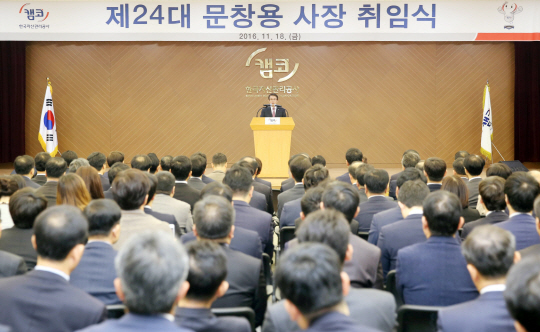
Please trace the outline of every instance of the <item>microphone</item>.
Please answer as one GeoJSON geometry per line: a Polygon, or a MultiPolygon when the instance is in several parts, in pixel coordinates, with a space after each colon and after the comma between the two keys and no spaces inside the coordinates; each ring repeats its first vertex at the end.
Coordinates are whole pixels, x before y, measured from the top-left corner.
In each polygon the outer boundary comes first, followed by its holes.
{"type": "Polygon", "coordinates": [[[256,118],[257,117],[259,117],[259,112],[265,107],[261,107],[257,112],[256,118]]]}

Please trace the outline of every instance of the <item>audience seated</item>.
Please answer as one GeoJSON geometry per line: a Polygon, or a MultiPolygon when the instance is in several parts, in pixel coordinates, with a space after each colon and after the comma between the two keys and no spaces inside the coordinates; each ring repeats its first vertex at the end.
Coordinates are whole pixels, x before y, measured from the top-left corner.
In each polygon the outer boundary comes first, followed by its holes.
{"type": "Polygon", "coordinates": [[[447,173],[447,169],[446,162],[439,158],[433,157],[427,159],[424,164],[424,173],[427,178],[427,185],[431,192],[436,191],[441,189],[443,179],[447,173]]]}
{"type": "Polygon", "coordinates": [[[519,255],[515,250],[515,239],[511,233],[491,225],[484,225],[476,228],[464,242],[462,246],[463,255],[467,263],[467,268],[476,287],[480,293],[479,297],[473,300],[449,307],[438,312],[438,332],[473,332],[484,331],[515,332],[513,321],[507,309],[503,295],[505,289],[506,275],[514,262],[519,261],[519,255]]]}
{"type": "Polygon", "coordinates": [[[461,151],[456,152],[454,157],[456,161],[459,158],[465,158],[469,156],[470,155],[467,151],[463,150],[459,150],[461,151]]]}
{"type": "MultiPolygon", "coordinates": [[[[535,244],[537,245],[533,245],[521,250],[520,251],[521,256],[524,257],[532,256],[540,254],[540,244],[535,244]]],[[[534,206],[535,222],[536,226],[536,230],[539,234],[540,236],[540,220],[538,216],[540,216],[540,197],[535,198],[534,206]]]]}
{"type": "Polygon", "coordinates": [[[155,175],[149,172],[144,174],[148,177],[150,186],[149,189],[146,203],[143,210],[146,214],[150,215],[161,221],[167,222],[174,231],[174,234],[179,237],[184,234],[178,224],[173,214],[163,213],[156,211],[152,208],[154,200],[157,187],[158,181],[155,175]]]}
{"type": "Polygon", "coordinates": [[[172,238],[158,231],[149,231],[132,237],[118,253],[116,261],[116,272],[118,276],[114,283],[117,294],[126,306],[127,313],[119,319],[108,320],[101,324],[82,330],[84,332],[116,332],[139,331],[181,332],[192,331],[177,326],[174,322],[174,315],[178,302],[186,295],[189,285],[186,281],[189,266],[188,257],[184,248],[172,238]]]}
{"type": "MultiPolygon", "coordinates": [[[[112,185],[113,182],[117,174],[123,171],[130,169],[130,166],[122,162],[117,162],[108,170],[107,175],[111,185],[112,185]]],[[[104,192],[104,197],[108,199],[113,199],[112,188],[112,186],[110,189],[104,192]]]]}
{"type": "Polygon", "coordinates": [[[78,159],[78,158],[77,154],[74,151],[68,150],[64,152],[63,152],[61,156],[66,162],[67,166],[69,167],[72,161],[78,159]]]}
{"type": "Polygon", "coordinates": [[[465,223],[461,215],[461,203],[456,195],[446,191],[439,190],[428,195],[423,204],[423,211],[422,226],[427,240],[404,248],[398,251],[396,270],[397,289],[405,304],[440,306],[446,306],[460,303],[471,300],[477,297],[478,293],[466,268],[467,264],[461,253],[460,246],[455,237],[457,230],[465,223]]]}
{"type": "Polygon", "coordinates": [[[171,172],[175,177],[176,181],[175,182],[174,198],[187,203],[190,205],[192,212],[196,202],[199,200],[200,195],[200,191],[188,185],[187,181],[190,177],[192,172],[191,169],[192,168],[191,159],[185,156],[178,156],[173,159],[171,166],[171,172]]]}
{"type": "Polygon", "coordinates": [[[358,188],[357,181],[356,171],[359,166],[363,164],[364,163],[360,162],[356,161],[356,162],[351,163],[348,168],[348,170],[350,181],[353,186],[353,187],[358,188]]]}
{"type": "Polygon", "coordinates": [[[192,168],[192,172],[187,182],[188,185],[199,191],[203,189],[206,184],[202,180],[202,176],[206,168],[206,159],[199,154],[195,154],[190,157],[192,168]]]}
{"type": "Polygon", "coordinates": [[[82,158],[78,158],[74,160],[69,164],[68,169],[66,173],[75,173],[78,168],[84,166],[90,166],[89,162],[86,159],[82,158]]]}
{"type": "Polygon", "coordinates": [[[67,164],[64,159],[58,157],[54,157],[49,159],[45,166],[46,173],[47,177],[47,181],[41,187],[37,189],[37,193],[45,196],[48,202],[48,207],[56,206],[57,200],[58,184],[59,178],[63,176],[66,172],[67,168],[67,164]]]}
{"type": "Polygon", "coordinates": [[[104,198],[104,194],[103,189],[101,178],[102,178],[94,168],[90,166],[84,166],[79,168],[75,173],[80,176],[83,180],[89,193],[90,193],[91,199],[99,199],[104,198]]]}
{"type": "Polygon", "coordinates": [[[88,221],[88,242],[85,247],[84,252],[80,261],[76,268],[72,272],[70,278],[70,283],[76,287],[83,290],[102,302],[106,305],[119,304],[122,303],[115,292],[114,281],[116,274],[114,263],[117,253],[112,246],[118,239],[120,235],[120,226],[121,210],[117,203],[111,200],[105,199],[98,199],[92,201],[83,212],[88,221]]]}
{"type": "Polygon", "coordinates": [[[124,162],[125,157],[123,153],[118,151],[112,151],[107,157],[107,164],[110,169],[114,164],[116,164],[117,162],[121,163],[125,163],[124,162]]]}
{"type": "MultiPolygon", "coordinates": [[[[359,161],[357,162],[362,162],[363,160],[363,155],[361,151],[359,149],[355,148],[351,148],[349,149],[348,149],[345,156],[346,162],[346,166],[348,167],[354,162],[359,161]]],[[[342,175],[337,177],[336,176],[336,180],[345,182],[351,184],[352,184],[350,180],[349,173],[350,172],[347,172],[342,175]]]]}
{"type": "Polygon", "coordinates": [[[308,189],[304,195],[301,200],[301,208],[300,217],[295,220],[295,230],[299,228],[303,220],[312,212],[320,210],[320,208],[325,187],[326,187],[325,182],[320,185],[313,188],[308,189]]]}
{"type": "MultiPolygon", "coordinates": [[[[28,270],[27,266],[23,258],[16,255],[7,251],[0,250],[0,278],[11,277],[17,275],[25,274],[28,270]]],[[[0,228],[0,242],[1,240],[2,231],[0,228]]],[[[30,188],[27,190],[31,190],[30,188]]]]}
{"type": "Polygon", "coordinates": [[[295,183],[294,187],[287,191],[282,193],[277,196],[278,202],[278,208],[277,215],[280,219],[283,207],[286,203],[302,197],[305,192],[304,185],[302,182],[305,172],[311,167],[311,163],[309,159],[304,156],[299,156],[291,161],[290,166],[290,170],[295,183]]]}
{"type": "Polygon", "coordinates": [[[35,167],[34,169],[35,164],[34,160],[31,156],[27,155],[22,155],[24,156],[19,156],[15,159],[14,164],[15,173],[19,175],[23,176],[27,187],[30,187],[36,189],[41,186],[33,181],[32,182],[32,178],[35,174],[35,167]]]}
{"type": "Polygon", "coordinates": [[[424,172],[424,165],[425,161],[424,160],[420,160],[415,167],[417,169],[423,172],[424,172]]]}
{"type": "Polygon", "coordinates": [[[136,169],[140,170],[144,172],[149,172],[152,162],[151,164],[151,159],[146,155],[137,155],[132,158],[132,159],[130,163],[132,169],[136,169]]]}
{"type": "Polygon", "coordinates": [[[272,188],[272,186],[271,182],[259,178],[259,176],[262,170],[262,166],[263,166],[261,159],[255,157],[255,161],[256,160],[258,165],[256,174],[255,181],[266,185],[272,188]]]}
{"type": "Polygon", "coordinates": [[[253,180],[254,194],[257,193],[264,195],[265,199],[266,207],[264,211],[268,212],[272,215],[274,212],[274,208],[272,191],[271,187],[256,181],[256,173],[258,168],[258,164],[255,158],[249,157],[244,157],[241,161],[236,164],[243,167],[244,167],[250,170],[253,180]]]}
{"type": "Polygon", "coordinates": [[[323,165],[321,166],[326,166],[326,162],[325,158],[321,155],[317,155],[311,158],[312,166],[314,166],[318,164],[323,165]]]}
{"type": "Polygon", "coordinates": [[[105,155],[103,153],[99,152],[92,152],[87,158],[87,159],[89,163],[99,174],[102,186],[102,191],[107,191],[110,187],[111,184],[109,182],[108,176],[104,175],[106,168],[106,163],[107,159],[105,155]]]}
{"type": "Polygon", "coordinates": [[[404,170],[408,168],[414,168],[420,160],[420,156],[418,152],[414,150],[408,150],[403,153],[401,163],[402,167],[402,171],[398,173],[392,175],[390,178],[389,197],[391,197],[397,201],[397,194],[396,190],[397,184],[397,180],[404,170]]]}
{"type": "Polygon", "coordinates": [[[14,177],[13,179],[14,175],[0,177],[0,215],[1,229],[7,229],[13,227],[13,221],[9,209],[9,204],[11,196],[20,189],[14,177]]]}
{"type": "Polygon", "coordinates": [[[173,158],[171,155],[168,155],[161,158],[160,164],[162,171],[167,171],[168,173],[171,169],[173,158]]]}
{"type": "Polygon", "coordinates": [[[359,232],[369,232],[374,214],[397,207],[397,203],[390,201],[387,196],[389,185],[389,176],[386,170],[379,169],[375,169],[364,174],[365,189],[368,201],[360,204],[360,212],[355,218],[359,223],[359,232]]]}
{"type": "Polygon", "coordinates": [[[208,175],[209,178],[213,180],[218,182],[222,182],[224,176],[227,168],[227,158],[225,154],[221,153],[216,153],[212,158],[212,164],[213,172],[208,175]]]}
{"type": "Polygon", "coordinates": [[[441,190],[445,190],[450,192],[456,195],[460,199],[462,206],[462,216],[466,224],[467,223],[480,219],[480,213],[476,209],[472,209],[468,206],[469,202],[468,192],[468,188],[465,182],[457,175],[452,175],[444,178],[442,183],[441,190]]]}
{"type": "Polygon", "coordinates": [[[464,162],[464,158],[460,158],[462,157],[455,159],[452,165],[453,169],[453,175],[456,175],[460,177],[466,183],[468,183],[469,180],[465,172],[464,162]]]}
{"type": "Polygon", "coordinates": [[[156,154],[154,153],[148,153],[147,155],[149,158],[151,162],[151,165],[149,171],[150,174],[154,174],[161,169],[157,169],[160,167],[160,161],[156,154]]]}
{"type": "Polygon", "coordinates": [[[475,155],[470,155],[465,158],[463,163],[465,168],[465,172],[469,180],[467,183],[469,190],[469,207],[476,208],[478,199],[479,192],[478,187],[481,180],[482,180],[481,175],[485,165],[485,160],[481,156],[475,155]]]}
{"type": "Polygon", "coordinates": [[[487,168],[486,173],[486,177],[497,176],[498,176],[506,180],[512,173],[512,171],[508,165],[501,163],[495,163],[497,164],[492,164],[487,168]]]}
{"type": "Polygon", "coordinates": [[[540,237],[536,230],[535,218],[531,215],[534,205],[535,199],[540,192],[540,188],[538,183],[532,176],[525,172],[515,172],[505,181],[504,192],[506,196],[506,201],[509,212],[509,219],[496,225],[511,232],[516,237],[516,250],[520,250],[536,244],[540,244],[540,237]]]}
{"type": "Polygon", "coordinates": [[[82,211],[88,204],[91,200],[91,197],[82,178],[76,174],[70,173],[62,176],[59,179],[57,187],[57,191],[56,204],[59,205],[66,204],[71,205],[77,207],[82,211]]]}
{"type": "Polygon", "coordinates": [[[206,332],[210,331],[217,332],[224,331],[247,332],[251,332],[251,327],[249,323],[245,318],[235,317],[216,317],[211,311],[212,303],[218,298],[223,296],[229,288],[229,284],[225,279],[228,273],[227,266],[227,258],[223,249],[217,243],[202,240],[202,241],[191,242],[186,248],[189,256],[189,271],[187,279],[189,283],[189,289],[185,297],[179,301],[175,316],[175,322],[180,326],[196,332],[206,332]]]}
{"type": "Polygon", "coordinates": [[[176,220],[179,228],[177,234],[183,234],[192,230],[193,222],[190,205],[183,201],[173,198],[175,191],[175,177],[169,171],[161,171],[156,173],[157,185],[154,199],[152,205],[153,210],[160,213],[172,214],[176,220]]]}
{"type": "Polygon", "coordinates": [[[291,174],[292,174],[290,170],[290,165],[292,161],[293,160],[297,157],[299,156],[303,156],[309,159],[309,156],[306,154],[296,154],[298,155],[293,155],[288,161],[289,171],[289,175],[290,173],[291,177],[281,182],[280,193],[281,193],[288,190],[293,188],[295,185],[295,181],[291,174]]]}
{"type": "Polygon", "coordinates": [[[360,204],[365,202],[369,199],[368,198],[365,191],[365,174],[375,169],[373,165],[363,163],[357,167],[355,176],[356,176],[357,183],[356,183],[358,190],[360,200],[360,204]]]}
{"type": "MultiPolygon", "coordinates": [[[[205,169],[202,174],[202,181],[204,184],[208,184],[214,181],[203,173],[205,173],[205,169]]],[[[205,168],[206,169],[207,162],[207,158],[205,154],[201,152],[196,152],[196,153],[191,156],[193,156],[198,155],[204,158],[204,162],[205,168]]]]}
{"type": "Polygon", "coordinates": [[[10,326],[13,332],[32,331],[42,331],[71,332],[103,321],[106,317],[105,307],[101,302],[77,288],[69,284],[69,276],[78,263],[83,253],[88,233],[88,224],[80,210],[72,206],[64,205],[49,208],[42,212],[35,221],[32,243],[38,254],[37,263],[34,270],[24,275],[0,280],[0,323],[10,326]]]}
{"type": "Polygon", "coordinates": [[[45,171],[45,166],[47,162],[51,157],[50,153],[44,152],[39,152],[35,157],[34,159],[35,163],[35,168],[37,172],[37,175],[31,180],[41,186],[47,181],[47,179],[45,171]]]}

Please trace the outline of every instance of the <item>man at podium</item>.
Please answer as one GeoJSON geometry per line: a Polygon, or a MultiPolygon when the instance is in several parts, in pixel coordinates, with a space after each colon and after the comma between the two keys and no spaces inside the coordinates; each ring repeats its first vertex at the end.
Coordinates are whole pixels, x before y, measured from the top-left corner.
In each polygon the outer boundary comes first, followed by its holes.
{"type": "Polygon", "coordinates": [[[279,105],[277,105],[278,99],[278,95],[273,93],[268,96],[269,103],[271,104],[265,106],[262,110],[260,117],[287,117],[288,115],[287,111],[279,105]]]}

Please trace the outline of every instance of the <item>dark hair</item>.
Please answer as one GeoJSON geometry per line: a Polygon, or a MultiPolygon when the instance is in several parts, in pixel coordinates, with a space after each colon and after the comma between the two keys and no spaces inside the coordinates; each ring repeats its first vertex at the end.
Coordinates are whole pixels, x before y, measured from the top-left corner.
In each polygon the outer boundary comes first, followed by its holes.
{"type": "Polygon", "coordinates": [[[455,160],[459,158],[465,158],[469,156],[470,154],[466,151],[462,151],[464,150],[456,152],[455,157],[454,155],[455,159],[455,160]]]}
{"type": "Polygon", "coordinates": [[[89,236],[108,236],[115,225],[119,224],[121,216],[121,209],[115,201],[108,199],[97,199],[90,202],[83,211],[84,216],[87,218],[89,227],[89,236]]]}
{"type": "Polygon", "coordinates": [[[104,194],[100,176],[96,170],[96,169],[90,166],[83,166],[77,169],[76,174],[80,176],[83,180],[90,195],[92,199],[97,199],[104,198],[104,194]]]}
{"type": "Polygon", "coordinates": [[[149,172],[152,174],[154,174],[157,170],[160,164],[160,160],[159,159],[155,153],[148,153],[147,157],[148,156],[151,164],[149,172]]]}
{"type": "Polygon", "coordinates": [[[131,168],[140,170],[145,172],[149,170],[151,166],[151,159],[146,155],[137,155],[132,158],[130,165],[131,163],[131,168]]]}
{"type": "Polygon", "coordinates": [[[351,164],[353,162],[358,161],[362,162],[363,160],[363,155],[361,151],[359,149],[355,148],[351,148],[347,150],[346,155],[346,160],[348,164],[351,164]]]}
{"type": "Polygon", "coordinates": [[[79,244],[85,244],[88,236],[88,224],[86,219],[78,208],[68,205],[61,205],[47,208],[37,216],[34,226],[34,232],[36,244],[36,249],[38,256],[44,258],[55,261],[63,261],[74,247],[79,244]]]}
{"type": "Polygon", "coordinates": [[[175,186],[175,180],[174,175],[167,171],[161,171],[157,173],[156,172],[155,176],[157,180],[156,193],[159,194],[163,194],[170,195],[172,191],[175,186]]]}
{"type": "Polygon", "coordinates": [[[496,163],[498,164],[493,164],[488,167],[486,171],[486,177],[497,176],[506,179],[512,174],[512,169],[507,165],[503,163],[496,163]]]}
{"type": "Polygon", "coordinates": [[[303,178],[306,171],[311,167],[312,167],[311,163],[309,159],[303,156],[299,156],[292,161],[290,165],[290,169],[292,177],[293,177],[296,182],[301,182],[303,178]]]}
{"type": "Polygon", "coordinates": [[[171,164],[171,173],[175,176],[176,180],[183,181],[187,179],[192,168],[191,159],[186,156],[178,156],[173,159],[173,160],[171,164]]]}
{"type": "Polygon", "coordinates": [[[45,167],[47,177],[54,178],[59,178],[63,175],[64,175],[66,171],[68,166],[66,161],[62,158],[58,157],[54,157],[49,159],[46,164],[45,167]]]}
{"type": "Polygon", "coordinates": [[[123,153],[118,151],[113,151],[112,153],[111,151],[107,158],[107,163],[109,167],[112,167],[115,163],[119,162],[123,163],[125,157],[123,153]]]}
{"type": "Polygon", "coordinates": [[[227,163],[227,158],[225,154],[221,153],[217,153],[213,155],[212,159],[212,163],[215,165],[222,165],[227,163]]]}
{"type": "Polygon", "coordinates": [[[149,182],[150,186],[148,191],[148,195],[147,204],[152,201],[156,192],[158,181],[155,175],[150,173],[146,173],[145,175],[147,175],[149,182]]]}
{"type": "Polygon", "coordinates": [[[17,191],[20,189],[17,182],[14,178],[13,176],[4,176],[0,177],[0,197],[7,196],[11,196],[17,191]]]}
{"type": "Polygon", "coordinates": [[[505,195],[504,191],[505,181],[503,178],[496,176],[492,176],[482,180],[479,184],[479,193],[485,206],[488,211],[501,211],[505,210],[506,206],[505,195]]]}
{"type": "Polygon", "coordinates": [[[11,197],[9,203],[9,211],[14,224],[18,229],[29,229],[33,227],[35,219],[42,211],[46,209],[48,204],[47,200],[43,195],[36,193],[36,191],[31,188],[26,188],[16,191],[11,197]]]}
{"type": "Polygon", "coordinates": [[[261,173],[262,169],[262,164],[263,166],[261,159],[257,157],[255,157],[255,159],[258,165],[257,170],[257,174],[255,175],[259,175],[261,173]]]}
{"type": "Polygon", "coordinates": [[[356,171],[359,166],[363,164],[364,163],[360,162],[356,161],[356,162],[351,163],[348,168],[348,172],[351,177],[355,180],[357,180],[356,175],[356,171]]]}
{"type": "Polygon", "coordinates": [[[317,155],[311,158],[312,166],[319,164],[323,166],[326,166],[326,162],[325,158],[321,155],[317,155]]]}
{"type": "Polygon", "coordinates": [[[349,234],[351,234],[350,226],[341,212],[331,209],[326,210],[319,210],[308,215],[296,232],[296,236],[298,239],[298,243],[309,242],[323,243],[335,250],[339,257],[342,264],[344,262],[349,242],[349,234]]]}
{"type": "Polygon", "coordinates": [[[428,227],[433,236],[453,236],[456,232],[458,228],[462,212],[462,206],[458,197],[454,194],[444,190],[438,190],[428,195],[423,204],[423,214],[427,221],[428,227]]]}
{"type": "Polygon", "coordinates": [[[432,157],[427,159],[424,163],[424,170],[426,173],[429,180],[434,181],[440,181],[444,178],[447,168],[446,163],[443,159],[432,157]]]}
{"type": "Polygon", "coordinates": [[[540,315],[540,256],[533,256],[524,259],[512,267],[509,272],[506,283],[506,288],[504,296],[508,310],[513,318],[522,325],[524,329],[530,332],[535,331],[540,331],[540,321],[538,318],[540,315]]]}
{"type": "Polygon", "coordinates": [[[320,203],[322,200],[322,196],[325,188],[319,187],[314,187],[307,190],[301,199],[300,204],[301,202],[301,210],[306,217],[308,215],[312,212],[316,211],[320,209],[320,203]]]}
{"type": "Polygon", "coordinates": [[[253,175],[257,175],[258,174],[257,170],[258,172],[259,165],[255,158],[251,157],[246,157],[242,158],[241,162],[245,161],[249,162],[250,166],[250,167],[253,171],[253,175]]]}
{"type": "Polygon", "coordinates": [[[350,223],[355,215],[359,205],[359,195],[356,189],[350,184],[339,181],[335,181],[329,184],[328,184],[322,195],[322,199],[325,209],[334,209],[344,214],[346,219],[350,223]]]}
{"type": "Polygon", "coordinates": [[[468,173],[472,176],[479,176],[482,172],[484,168],[485,164],[485,160],[481,157],[477,155],[468,155],[464,160],[464,166],[468,173]]]}
{"type": "Polygon", "coordinates": [[[220,196],[225,198],[230,202],[232,202],[232,199],[233,193],[230,187],[227,185],[217,181],[213,181],[205,186],[201,191],[200,196],[201,199],[207,196],[213,195],[220,196]]]}
{"type": "Polygon", "coordinates": [[[206,154],[203,153],[199,151],[195,153],[190,156],[192,157],[196,155],[203,157],[205,160],[206,162],[207,160],[206,154]]]}
{"type": "Polygon", "coordinates": [[[269,101],[271,96],[275,96],[277,100],[278,99],[279,99],[278,95],[274,93],[272,93],[268,95],[268,99],[269,101]]]}
{"type": "Polygon", "coordinates": [[[105,155],[103,153],[99,152],[93,152],[87,157],[88,163],[89,161],[90,166],[94,167],[98,172],[101,171],[107,159],[105,155]]]}
{"type": "Polygon", "coordinates": [[[468,263],[473,265],[483,277],[491,279],[505,277],[514,262],[515,245],[516,245],[514,236],[508,231],[494,225],[482,225],[473,229],[462,244],[462,253],[468,263]]]}
{"type": "Polygon", "coordinates": [[[452,165],[453,169],[456,173],[456,174],[464,176],[466,175],[464,165],[464,158],[459,158],[455,159],[452,165]]]}
{"type": "Polygon", "coordinates": [[[403,184],[399,191],[398,198],[399,202],[400,202],[409,208],[416,206],[422,206],[425,199],[430,193],[428,186],[423,182],[419,180],[415,180],[413,181],[408,181],[403,184]]]}
{"type": "Polygon", "coordinates": [[[193,221],[195,225],[198,236],[204,239],[209,239],[213,240],[218,239],[222,239],[228,237],[234,222],[234,217],[235,213],[231,203],[222,197],[214,195],[209,195],[200,200],[195,204],[193,212],[193,221]]]}
{"type": "Polygon", "coordinates": [[[403,184],[409,181],[412,181],[419,180],[425,183],[427,183],[427,179],[423,173],[423,172],[414,167],[410,167],[403,170],[396,180],[396,184],[398,188],[401,188],[403,184]]]}
{"type": "Polygon", "coordinates": [[[20,175],[24,175],[29,174],[34,167],[35,165],[34,160],[31,156],[27,155],[17,156],[14,162],[14,165],[15,173],[20,175]]]}
{"type": "Polygon", "coordinates": [[[364,175],[364,179],[365,185],[369,192],[373,194],[380,194],[384,192],[387,188],[389,183],[389,176],[387,171],[382,169],[375,169],[368,172],[364,175]]]}
{"type": "Polygon", "coordinates": [[[62,153],[61,157],[65,160],[68,167],[71,163],[71,162],[79,157],[77,155],[74,151],[68,150],[63,153],[62,153]]]}
{"type": "Polygon", "coordinates": [[[328,169],[321,165],[316,165],[307,169],[304,175],[304,186],[305,190],[318,186],[322,182],[329,179],[329,173],[328,169]]]}
{"type": "Polygon", "coordinates": [[[505,183],[504,191],[512,208],[516,211],[526,213],[532,211],[535,198],[538,196],[540,189],[538,182],[529,174],[525,172],[515,172],[510,176],[509,176],[505,183]]]}
{"type": "Polygon", "coordinates": [[[122,162],[116,162],[108,171],[108,176],[109,182],[112,186],[112,184],[117,174],[123,171],[130,169],[130,166],[122,162]]]}
{"type": "Polygon", "coordinates": [[[406,150],[403,154],[403,156],[407,154],[408,153],[417,153],[415,154],[419,155],[419,152],[413,149],[410,149],[406,150]]]}
{"type": "Polygon", "coordinates": [[[172,168],[171,167],[173,161],[173,157],[170,155],[168,155],[161,158],[161,162],[160,162],[162,170],[164,171],[168,171],[172,168]]]}
{"type": "Polygon", "coordinates": [[[17,184],[19,189],[22,189],[26,187],[26,182],[23,176],[22,176],[18,174],[11,174],[9,177],[15,181],[16,181],[17,184]]]}
{"type": "Polygon", "coordinates": [[[254,168],[251,162],[250,162],[246,160],[241,160],[233,165],[233,166],[242,167],[248,169],[250,172],[252,177],[255,175],[257,168],[254,168]]]}
{"type": "Polygon", "coordinates": [[[201,177],[204,172],[206,168],[206,159],[202,157],[202,156],[198,154],[195,154],[191,156],[192,174],[193,177],[201,177]]]}
{"type": "Polygon", "coordinates": [[[147,176],[141,171],[134,168],[118,173],[114,180],[111,187],[114,200],[116,201],[122,210],[135,210],[140,208],[145,203],[146,197],[150,188],[150,183],[147,176]]]}
{"type": "Polygon", "coordinates": [[[404,154],[401,162],[403,167],[407,168],[411,167],[415,167],[418,162],[420,161],[420,157],[418,153],[414,152],[409,152],[405,154],[404,154]]]}
{"type": "Polygon", "coordinates": [[[237,165],[233,165],[226,173],[223,179],[222,183],[228,185],[234,193],[245,194],[249,192],[252,186],[253,179],[250,171],[246,167],[242,167],[237,165]]]}
{"type": "Polygon", "coordinates": [[[467,186],[462,178],[457,175],[451,175],[453,176],[448,176],[443,179],[442,183],[441,190],[445,190],[454,194],[458,197],[461,203],[462,208],[465,209],[469,206],[469,191],[467,186]]]}
{"type": "Polygon", "coordinates": [[[185,298],[197,301],[207,301],[213,298],[220,286],[227,276],[227,258],[224,251],[219,244],[209,241],[202,240],[200,241],[193,241],[187,244],[186,248],[189,258],[189,271],[187,279],[190,286],[185,298]]]}
{"type": "Polygon", "coordinates": [[[342,265],[336,252],[326,245],[318,243],[308,243],[300,244],[286,251],[280,258],[276,267],[276,284],[280,291],[282,297],[293,303],[303,315],[308,317],[308,319],[313,319],[319,312],[337,305],[343,300],[342,280],[340,274],[342,265]]]}
{"type": "Polygon", "coordinates": [[[356,176],[357,183],[361,186],[365,186],[365,174],[375,169],[373,165],[362,163],[364,164],[362,164],[356,168],[355,176],[356,176]]]}
{"type": "Polygon", "coordinates": [[[35,161],[35,166],[36,170],[41,172],[45,171],[45,165],[47,162],[51,157],[51,156],[49,153],[45,152],[41,152],[37,154],[34,159],[35,161]]]}

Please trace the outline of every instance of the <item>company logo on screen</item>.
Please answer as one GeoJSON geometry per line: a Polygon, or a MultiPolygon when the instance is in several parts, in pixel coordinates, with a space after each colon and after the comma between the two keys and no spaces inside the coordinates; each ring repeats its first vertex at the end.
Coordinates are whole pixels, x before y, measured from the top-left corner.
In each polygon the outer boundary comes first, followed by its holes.
{"type": "Polygon", "coordinates": [[[504,20],[510,24],[504,26],[504,28],[510,30],[510,29],[514,29],[513,20],[514,22],[514,17],[515,15],[520,13],[523,11],[523,7],[519,6],[515,3],[504,2],[502,6],[498,8],[498,12],[504,15],[504,20]]]}
{"type": "Polygon", "coordinates": [[[44,9],[40,9],[30,8],[31,3],[26,3],[20,8],[19,13],[20,14],[24,13],[29,21],[40,22],[41,22],[45,21],[48,17],[49,16],[49,12],[44,13],[44,9]]]}
{"type": "MultiPolygon", "coordinates": [[[[259,66],[260,70],[259,70],[261,77],[268,79],[272,79],[274,77],[274,73],[283,73],[287,75],[278,79],[278,82],[284,82],[288,80],[293,77],[296,73],[299,67],[299,63],[294,64],[294,67],[292,71],[290,71],[290,64],[289,59],[275,59],[268,58],[264,59],[254,59],[255,66],[259,66]]],[[[249,67],[254,57],[263,52],[266,51],[266,48],[261,48],[252,53],[248,58],[246,62],[246,67],[249,67]]]]}

